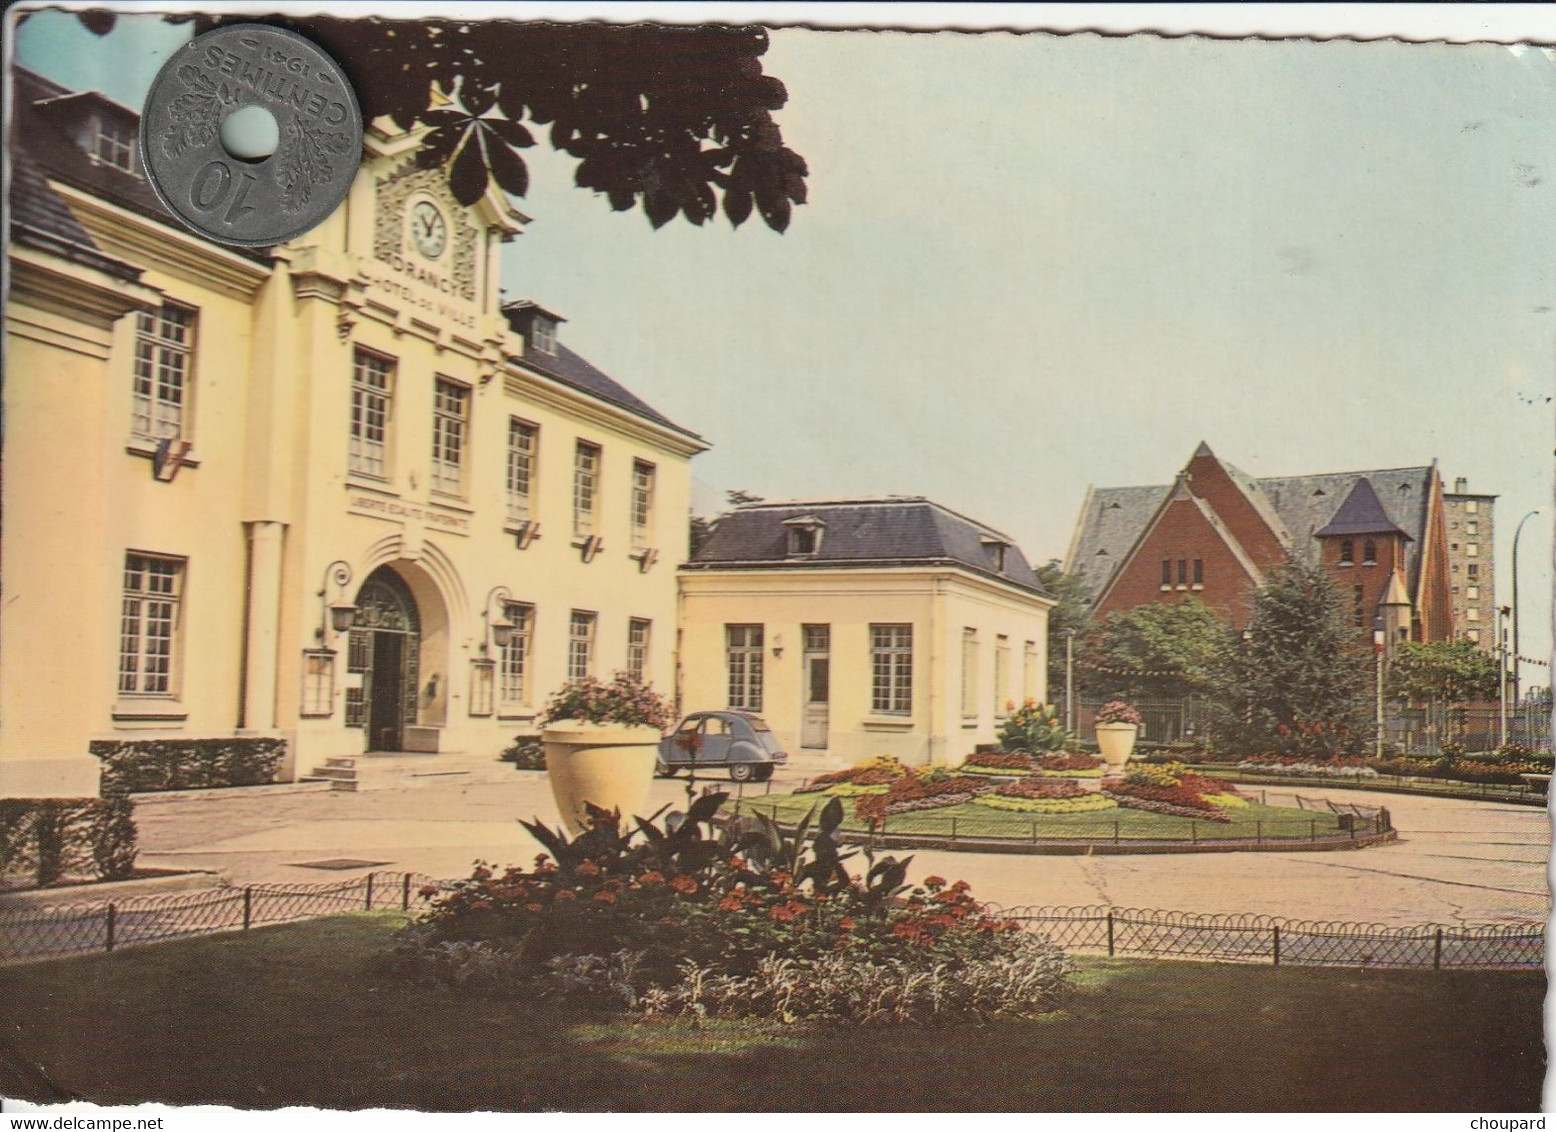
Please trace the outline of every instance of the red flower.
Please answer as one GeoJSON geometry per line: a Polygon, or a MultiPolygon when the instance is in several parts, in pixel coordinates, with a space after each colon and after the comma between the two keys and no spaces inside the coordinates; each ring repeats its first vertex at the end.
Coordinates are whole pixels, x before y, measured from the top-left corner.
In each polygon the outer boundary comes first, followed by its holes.
{"type": "Polygon", "coordinates": [[[438,886],[431,884],[422,886],[417,892],[422,898],[429,898],[437,895],[439,891],[438,886]]]}
{"type": "Polygon", "coordinates": [[[598,865],[592,861],[586,860],[578,865],[576,870],[579,875],[589,877],[598,876],[601,871],[598,865]]]}
{"type": "Polygon", "coordinates": [[[595,901],[609,904],[613,904],[617,898],[614,892],[602,889],[594,893],[593,900],[595,901]]]}
{"type": "Polygon", "coordinates": [[[937,876],[929,876],[924,879],[923,884],[928,888],[932,890],[937,890],[945,887],[947,882],[944,878],[937,876]]]}
{"type": "Polygon", "coordinates": [[[698,886],[695,879],[684,874],[678,874],[669,881],[669,886],[676,891],[686,895],[696,892],[698,886]]]}
{"type": "Polygon", "coordinates": [[[855,926],[855,920],[851,917],[845,916],[839,923],[840,930],[845,932],[852,931],[855,926]]]}
{"type": "Polygon", "coordinates": [[[526,911],[533,913],[540,913],[543,909],[539,903],[529,903],[524,906],[526,911]]]}
{"type": "Polygon", "coordinates": [[[639,884],[645,887],[652,887],[665,883],[665,878],[660,872],[652,870],[640,875],[637,879],[639,884]]]}
{"type": "Polygon", "coordinates": [[[741,898],[738,894],[731,892],[721,899],[717,906],[720,911],[738,912],[743,909],[743,903],[741,898]]]}
{"type": "Polygon", "coordinates": [[[576,900],[576,894],[572,891],[568,889],[560,889],[555,895],[555,900],[576,900]]]}

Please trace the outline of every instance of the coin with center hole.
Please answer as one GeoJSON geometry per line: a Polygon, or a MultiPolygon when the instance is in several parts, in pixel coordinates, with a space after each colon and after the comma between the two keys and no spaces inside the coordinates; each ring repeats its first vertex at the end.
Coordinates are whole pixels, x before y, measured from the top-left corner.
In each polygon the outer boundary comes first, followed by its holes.
{"type": "Polygon", "coordinates": [[[242,24],[219,28],[195,38],[168,60],[151,85],[140,121],[140,146],[148,182],[169,211],[191,229],[215,241],[234,246],[261,247],[279,244],[305,233],[326,218],[345,198],[361,159],[363,136],[362,116],[350,83],[333,59],[300,35],[262,25],[242,24]],[[246,107],[259,107],[274,117],[278,137],[274,152],[262,157],[238,157],[229,152],[222,139],[223,122],[246,107]]]}

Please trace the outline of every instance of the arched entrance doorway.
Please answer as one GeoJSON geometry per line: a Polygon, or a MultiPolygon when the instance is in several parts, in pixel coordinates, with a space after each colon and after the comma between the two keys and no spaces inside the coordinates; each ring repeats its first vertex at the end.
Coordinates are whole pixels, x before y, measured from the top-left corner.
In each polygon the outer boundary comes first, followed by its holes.
{"type": "Polygon", "coordinates": [[[346,688],[346,725],[365,730],[364,749],[371,751],[396,751],[405,749],[406,730],[417,725],[421,627],[416,600],[403,579],[387,565],[372,572],[356,596],[357,611],[349,635],[347,672],[360,675],[360,686],[346,688]]]}

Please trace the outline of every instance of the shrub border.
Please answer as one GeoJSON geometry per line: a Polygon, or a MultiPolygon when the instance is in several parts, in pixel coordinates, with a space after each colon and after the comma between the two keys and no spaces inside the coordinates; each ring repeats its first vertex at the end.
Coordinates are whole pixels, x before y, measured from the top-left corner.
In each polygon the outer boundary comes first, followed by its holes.
{"type": "Polygon", "coordinates": [[[1255,774],[1216,764],[1188,764],[1191,771],[1213,775],[1238,784],[1292,787],[1334,788],[1475,801],[1499,802],[1507,804],[1546,807],[1548,796],[1530,791],[1520,792],[1489,792],[1473,788],[1484,784],[1459,783],[1446,779],[1432,779],[1420,780],[1380,774],[1375,778],[1360,781],[1337,778],[1255,774]],[[1467,789],[1443,789],[1413,785],[1418,781],[1428,781],[1461,786],[1467,789]]]}

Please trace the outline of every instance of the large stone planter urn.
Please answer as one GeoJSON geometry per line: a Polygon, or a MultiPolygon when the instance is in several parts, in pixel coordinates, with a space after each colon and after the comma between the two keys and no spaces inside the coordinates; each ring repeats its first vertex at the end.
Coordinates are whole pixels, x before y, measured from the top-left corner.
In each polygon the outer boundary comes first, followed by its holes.
{"type": "Polygon", "coordinates": [[[1133,751],[1138,733],[1138,725],[1131,723],[1098,723],[1095,728],[1100,755],[1107,767],[1109,776],[1116,776],[1122,772],[1133,751]]]}
{"type": "Polygon", "coordinates": [[[642,813],[654,770],[660,731],[653,726],[627,726],[560,720],[546,727],[542,734],[548,780],[564,825],[574,837],[587,829],[585,801],[607,811],[616,810],[625,822],[642,813]]]}

